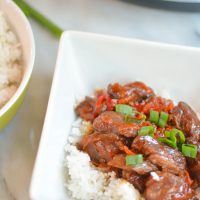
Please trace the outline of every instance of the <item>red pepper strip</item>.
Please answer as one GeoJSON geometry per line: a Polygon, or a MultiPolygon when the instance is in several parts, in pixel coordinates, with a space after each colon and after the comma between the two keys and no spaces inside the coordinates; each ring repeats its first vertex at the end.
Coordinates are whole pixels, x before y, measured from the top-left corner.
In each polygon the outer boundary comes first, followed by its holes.
{"type": "Polygon", "coordinates": [[[141,126],[143,127],[144,126],[148,126],[152,125],[150,121],[146,121],[142,122],[141,126]]]}
{"type": "Polygon", "coordinates": [[[159,112],[163,111],[165,112],[169,112],[173,109],[174,105],[172,101],[172,100],[167,99],[160,97],[155,97],[151,98],[146,104],[145,102],[145,105],[142,111],[143,113],[148,114],[150,113],[150,110],[154,110],[159,112]]]}
{"type": "Polygon", "coordinates": [[[117,102],[115,99],[111,99],[109,96],[101,95],[96,102],[95,107],[94,116],[96,117],[101,113],[103,106],[106,106],[106,110],[110,111],[114,110],[115,105],[117,102]]]}
{"type": "Polygon", "coordinates": [[[111,99],[108,95],[106,99],[107,110],[110,111],[114,110],[115,105],[117,102],[113,99],[111,99]]]}
{"type": "Polygon", "coordinates": [[[145,118],[144,117],[144,115],[137,113],[136,116],[136,118],[141,119],[145,118]]]}
{"type": "Polygon", "coordinates": [[[186,177],[185,175],[187,183],[190,185],[192,185],[193,181],[194,180],[191,180],[190,176],[187,170],[185,170],[185,173],[186,177]]]}
{"type": "Polygon", "coordinates": [[[101,95],[96,102],[95,107],[94,115],[95,117],[99,115],[101,111],[103,103],[105,99],[105,96],[103,95],[101,95]]]}
{"type": "Polygon", "coordinates": [[[124,152],[128,155],[134,155],[136,154],[127,147],[128,146],[123,146],[123,148],[124,152]]]}
{"type": "Polygon", "coordinates": [[[144,108],[145,107],[145,103],[144,102],[142,103],[139,104],[139,103],[134,104],[134,107],[137,111],[141,112],[144,108]]]}

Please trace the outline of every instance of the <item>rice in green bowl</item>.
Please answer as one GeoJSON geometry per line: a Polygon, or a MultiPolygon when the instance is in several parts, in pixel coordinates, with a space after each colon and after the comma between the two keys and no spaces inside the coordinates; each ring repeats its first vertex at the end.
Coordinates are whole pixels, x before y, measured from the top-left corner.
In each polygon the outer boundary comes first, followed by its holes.
{"type": "Polygon", "coordinates": [[[22,51],[21,46],[15,34],[11,29],[3,13],[0,10],[0,109],[7,103],[9,99],[13,96],[17,89],[21,81],[23,72],[22,64],[21,59],[22,61],[22,51]]]}

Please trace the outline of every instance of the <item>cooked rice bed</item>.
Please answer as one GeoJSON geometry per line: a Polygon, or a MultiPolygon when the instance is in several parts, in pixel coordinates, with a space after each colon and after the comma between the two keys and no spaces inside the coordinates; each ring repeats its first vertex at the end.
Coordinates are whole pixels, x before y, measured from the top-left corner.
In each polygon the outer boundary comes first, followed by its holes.
{"type": "Polygon", "coordinates": [[[1,11],[0,14],[0,108],[6,104],[9,99],[13,96],[17,89],[21,81],[22,77],[22,66],[21,61],[22,53],[20,44],[17,39],[17,37],[11,29],[5,17],[1,11]]]}

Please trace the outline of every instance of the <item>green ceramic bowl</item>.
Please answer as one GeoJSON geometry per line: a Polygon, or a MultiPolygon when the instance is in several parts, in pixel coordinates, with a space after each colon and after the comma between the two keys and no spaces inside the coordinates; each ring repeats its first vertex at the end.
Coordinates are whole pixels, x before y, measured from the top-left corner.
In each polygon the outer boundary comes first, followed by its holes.
{"type": "Polygon", "coordinates": [[[32,72],[34,63],[35,55],[35,45],[32,30],[28,21],[26,17],[18,7],[10,0],[0,0],[0,9],[5,15],[14,32],[16,33],[20,42],[22,46],[23,61],[24,73],[21,83],[17,91],[16,92],[3,108],[0,109],[0,129],[1,129],[7,125],[8,123],[16,113],[20,106],[24,98],[27,88],[32,72]]]}

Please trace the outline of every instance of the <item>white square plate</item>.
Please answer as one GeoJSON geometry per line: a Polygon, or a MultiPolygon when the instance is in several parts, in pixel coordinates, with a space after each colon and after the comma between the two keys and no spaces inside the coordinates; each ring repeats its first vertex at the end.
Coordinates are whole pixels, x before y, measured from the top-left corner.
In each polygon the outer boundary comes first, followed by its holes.
{"type": "Polygon", "coordinates": [[[197,110],[200,109],[199,93],[200,89],[200,50],[195,48],[191,48],[130,39],[86,33],[76,32],[65,32],[61,39],[56,67],[49,103],[38,153],[35,165],[31,184],[30,195],[33,200],[68,200],[64,186],[64,169],[63,165],[64,153],[64,146],[71,128],[71,125],[75,118],[74,107],[76,97],[84,95],[90,95],[96,87],[104,87],[109,83],[117,81],[123,83],[138,80],[142,80],[154,89],[161,89],[165,88],[175,100],[183,100],[187,102],[197,110]]]}

